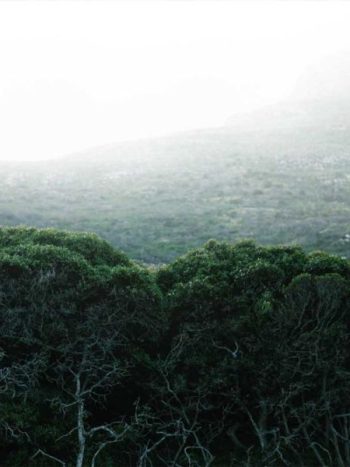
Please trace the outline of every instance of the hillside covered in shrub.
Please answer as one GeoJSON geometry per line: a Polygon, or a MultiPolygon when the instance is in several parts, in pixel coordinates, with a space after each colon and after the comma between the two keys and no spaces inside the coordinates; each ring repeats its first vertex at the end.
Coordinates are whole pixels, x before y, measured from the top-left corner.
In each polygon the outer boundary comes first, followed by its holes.
{"type": "Polygon", "coordinates": [[[257,117],[253,124],[245,125],[240,116],[241,127],[227,127],[197,131],[156,139],[120,143],[45,162],[0,163],[2,182],[0,186],[0,224],[13,226],[25,225],[95,232],[114,246],[120,248],[133,258],[150,263],[168,263],[191,248],[196,248],[212,238],[236,242],[246,238],[254,239],[260,244],[301,244],[307,252],[321,249],[333,254],[349,257],[350,227],[350,160],[349,156],[350,134],[347,125],[350,117],[350,100],[331,105],[328,101],[321,109],[310,104],[298,109],[281,110],[272,129],[263,125],[271,120],[271,112],[257,117]],[[287,119],[306,114],[306,119],[292,123],[287,119]],[[326,119],[322,124],[319,120],[321,114],[326,119]],[[346,107],[343,115],[341,103],[346,107]]]}
{"type": "Polygon", "coordinates": [[[2,466],[68,467],[231,466],[350,466],[350,264],[348,260],[321,252],[307,253],[300,247],[261,247],[249,241],[232,244],[212,240],[165,266],[150,269],[137,264],[93,234],[81,234],[49,229],[3,228],[0,232],[0,457],[2,466]]]}

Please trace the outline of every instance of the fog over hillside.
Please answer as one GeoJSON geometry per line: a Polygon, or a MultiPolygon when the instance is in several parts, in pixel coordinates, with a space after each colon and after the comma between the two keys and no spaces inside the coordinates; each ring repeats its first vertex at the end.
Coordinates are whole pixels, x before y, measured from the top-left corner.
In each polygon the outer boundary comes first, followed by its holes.
{"type": "MultiPolygon", "coordinates": [[[[339,62],[346,63],[350,40],[348,21],[350,4],[345,2],[283,2],[264,1],[166,2],[137,0],[112,2],[104,0],[84,2],[29,2],[0,2],[0,61],[2,65],[0,80],[0,160],[45,160],[87,150],[93,147],[134,139],[162,137],[177,132],[222,126],[230,116],[255,111],[263,107],[274,107],[283,101],[313,100],[325,97],[311,79],[305,87],[301,81],[311,73],[331,76],[323,81],[341,89],[347,87],[346,77],[339,83],[339,66],[332,66],[328,57],[338,54],[339,62]],[[299,82],[302,91],[292,94],[299,82]]],[[[332,98],[336,95],[327,83],[332,98]]]]}
{"type": "Polygon", "coordinates": [[[89,2],[86,8],[77,1],[68,13],[64,1],[49,5],[40,2],[16,11],[7,2],[0,20],[0,36],[9,47],[0,49],[5,71],[0,77],[0,165],[2,180],[0,187],[0,224],[46,226],[96,232],[134,258],[148,262],[165,262],[211,238],[234,241],[250,237],[262,243],[300,243],[308,249],[323,249],[350,257],[350,126],[350,38],[347,19],[350,4],[339,2],[332,8],[325,2],[280,2],[204,2],[200,8],[193,2],[131,2],[137,9],[123,2],[89,2]],[[21,26],[15,34],[4,18],[18,22],[21,26]]]}
{"type": "MultiPolygon", "coordinates": [[[[337,93],[325,92],[322,96],[301,100],[294,99],[247,114],[233,116],[223,127],[178,133],[172,136],[119,143],[99,147],[67,157],[45,162],[3,164],[3,180],[0,196],[0,220],[2,224],[25,224],[94,231],[134,257],[147,262],[165,262],[211,238],[234,240],[252,238],[265,244],[280,243],[301,243],[309,249],[320,248],[349,257],[350,225],[350,128],[350,102],[347,88],[338,86],[342,78],[331,83],[327,75],[322,75],[329,89],[337,85],[337,93]]],[[[311,73],[307,82],[316,82],[311,73]]]]}

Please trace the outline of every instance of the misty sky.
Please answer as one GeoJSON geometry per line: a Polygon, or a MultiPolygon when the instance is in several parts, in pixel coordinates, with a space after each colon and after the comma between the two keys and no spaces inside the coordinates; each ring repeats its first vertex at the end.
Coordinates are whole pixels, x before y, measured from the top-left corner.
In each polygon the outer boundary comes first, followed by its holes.
{"type": "Polygon", "coordinates": [[[161,135],[176,131],[221,125],[234,113],[252,110],[288,97],[314,67],[327,66],[327,56],[334,54],[347,54],[350,49],[350,4],[346,2],[298,2],[178,1],[56,1],[26,1],[0,1],[0,159],[22,160],[50,158],[121,140],[161,135]]]}

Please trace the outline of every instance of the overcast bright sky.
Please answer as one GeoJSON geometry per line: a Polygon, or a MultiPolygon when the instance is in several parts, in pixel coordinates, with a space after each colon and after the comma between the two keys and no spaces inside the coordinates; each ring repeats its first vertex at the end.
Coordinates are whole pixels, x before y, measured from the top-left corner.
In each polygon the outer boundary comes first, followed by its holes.
{"type": "Polygon", "coordinates": [[[39,159],[58,156],[120,140],[160,135],[175,131],[220,125],[232,114],[253,109],[286,98],[305,69],[329,54],[350,48],[350,2],[317,2],[211,1],[93,1],[26,1],[0,1],[0,159],[39,159]]]}

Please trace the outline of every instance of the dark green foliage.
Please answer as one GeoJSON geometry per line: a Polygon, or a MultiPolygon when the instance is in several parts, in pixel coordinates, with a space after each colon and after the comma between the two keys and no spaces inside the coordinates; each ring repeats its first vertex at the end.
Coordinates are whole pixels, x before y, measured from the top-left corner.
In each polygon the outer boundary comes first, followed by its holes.
{"type": "Polygon", "coordinates": [[[13,228],[8,227],[0,229],[0,247],[3,248],[21,246],[24,244],[47,245],[62,247],[79,254],[87,261],[93,265],[106,265],[110,266],[125,265],[131,265],[126,255],[116,250],[96,235],[91,233],[75,233],[50,229],[36,229],[27,227],[13,228]]]}
{"type": "MultiPolygon", "coordinates": [[[[199,399],[201,408],[198,415],[198,435],[217,457],[226,459],[224,463],[235,465],[329,465],[338,442],[341,453],[332,465],[347,465],[346,446],[339,435],[332,441],[330,433],[337,416],[349,408],[346,393],[350,387],[349,346],[348,338],[350,305],[349,263],[345,260],[318,253],[307,255],[298,248],[261,248],[247,241],[233,246],[211,241],[202,248],[192,252],[159,271],[158,282],[164,291],[171,318],[172,327],[168,338],[175,348],[181,335],[184,350],[177,355],[176,370],[171,375],[171,382],[184,400],[199,399]],[[302,445],[306,455],[298,454],[302,445]]],[[[347,429],[348,418],[340,430],[347,429]]]]}
{"type": "Polygon", "coordinates": [[[308,254],[298,247],[261,247],[248,240],[234,245],[212,240],[166,266],[153,270],[137,265],[94,236],[21,228],[0,230],[0,351],[0,447],[1,465],[47,467],[59,464],[48,458],[47,453],[70,466],[91,466],[98,448],[108,441],[96,458],[95,467],[118,465],[146,467],[151,466],[298,466],[347,467],[350,462],[348,439],[350,431],[350,266],[347,260],[320,252],[308,254]],[[79,412],[86,443],[82,465],[77,460],[82,445],[79,436],[79,412]]]}
{"type": "MultiPolygon", "coordinates": [[[[4,430],[16,435],[9,446],[9,465],[21,465],[21,451],[15,456],[16,442],[32,446],[28,452],[37,446],[56,455],[70,442],[70,437],[63,446],[52,447],[52,442],[71,429],[72,417],[69,413],[60,417],[54,401],[61,396],[59,392],[70,387],[70,373],[80,367],[82,349],[87,349],[91,366],[98,376],[98,367],[103,369],[105,358],[109,367],[116,366],[119,358],[118,385],[126,374],[126,370],[132,363],[132,348],[136,351],[141,342],[144,349],[153,345],[159,333],[156,322],[161,322],[160,309],[160,293],[150,273],[130,261],[95,236],[29,229],[7,229],[1,233],[2,245],[0,252],[0,281],[1,313],[0,346],[5,355],[3,365],[6,370],[14,365],[35,365],[35,371],[30,371],[24,382],[18,377],[18,384],[4,394],[18,394],[18,404],[12,404],[10,420],[8,414],[9,408],[6,397],[0,409],[4,430]],[[27,402],[29,411],[24,411],[20,403],[24,396],[27,402]],[[98,359],[96,366],[92,365],[95,354],[98,359]],[[115,357],[107,357],[111,352],[115,352],[115,357]],[[12,418],[19,417],[20,423],[12,418]]],[[[70,459],[74,451],[74,447],[66,459],[70,459]]]]}

